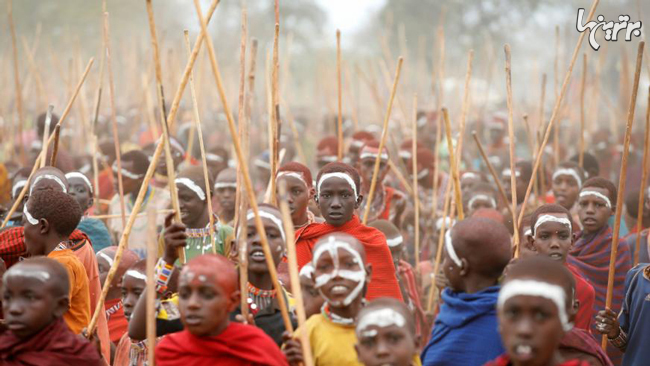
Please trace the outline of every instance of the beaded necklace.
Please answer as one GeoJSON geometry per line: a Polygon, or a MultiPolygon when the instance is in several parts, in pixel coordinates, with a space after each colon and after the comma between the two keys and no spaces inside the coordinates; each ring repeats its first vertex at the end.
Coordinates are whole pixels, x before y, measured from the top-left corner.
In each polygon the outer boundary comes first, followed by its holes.
{"type": "Polygon", "coordinates": [[[315,216],[311,211],[307,210],[307,220],[304,224],[296,226],[294,226],[294,230],[296,230],[302,228],[311,224],[315,222],[315,216]]]}
{"type": "Polygon", "coordinates": [[[273,300],[276,296],[276,289],[268,290],[260,289],[248,282],[248,297],[247,301],[251,312],[254,315],[272,305],[273,300]]]}
{"type": "Polygon", "coordinates": [[[329,320],[334,323],[347,326],[352,326],[355,322],[354,318],[348,318],[342,317],[336,314],[332,313],[329,307],[329,304],[325,303],[322,307],[321,310],[321,314],[329,320]]]}

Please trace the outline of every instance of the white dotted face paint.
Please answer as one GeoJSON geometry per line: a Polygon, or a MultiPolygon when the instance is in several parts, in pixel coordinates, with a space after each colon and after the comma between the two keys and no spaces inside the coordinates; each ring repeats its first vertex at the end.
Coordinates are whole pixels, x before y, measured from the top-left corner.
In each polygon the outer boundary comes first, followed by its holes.
{"type": "Polygon", "coordinates": [[[55,182],[60,186],[61,186],[63,192],[67,194],[67,190],[66,186],[59,177],[56,176],[51,174],[44,174],[36,177],[32,183],[30,189],[30,195],[31,195],[36,184],[42,180],[46,179],[51,180],[55,182]]]}
{"type": "Polygon", "coordinates": [[[599,198],[603,200],[608,208],[611,208],[612,206],[610,199],[606,196],[599,192],[591,190],[583,190],[582,192],[581,190],[579,197],[582,198],[586,196],[594,196],[599,198]]]}
{"type": "Polygon", "coordinates": [[[325,180],[333,178],[339,178],[345,180],[350,186],[353,191],[355,199],[355,201],[358,197],[356,186],[351,176],[345,173],[339,172],[329,173],[323,174],[318,182],[317,187],[318,194],[320,194],[322,184],[325,180]]]}
{"type": "Polygon", "coordinates": [[[87,186],[91,194],[93,193],[93,188],[91,183],[89,179],[83,174],[79,172],[70,172],[65,175],[66,179],[77,178],[82,179],[87,186]]]}
{"type": "Polygon", "coordinates": [[[449,229],[450,227],[454,225],[455,221],[453,220],[449,217],[441,217],[436,220],[436,231],[440,231],[441,227],[442,229],[443,221],[445,224],[445,228],[449,229]]]}
{"type": "Polygon", "coordinates": [[[537,220],[535,224],[534,228],[532,232],[533,234],[537,232],[538,228],[543,224],[547,222],[554,222],[562,224],[566,226],[571,230],[572,230],[572,223],[568,218],[564,217],[557,217],[552,215],[544,214],[546,215],[541,215],[537,220]]]}
{"type": "MultiPolygon", "coordinates": [[[[268,212],[262,210],[258,210],[260,218],[265,218],[271,220],[277,227],[280,232],[282,238],[285,243],[286,243],[286,236],[283,227],[282,221],[274,215],[268,212]]],[[[254,220],[255,216],[254,212],[250,211],[247,215],[247,221],[249,221],[254,220]]]]}
{"type": "Polygon", "coordinates": [[[112,258],[108,255],[102,252],[98,252],[100,253],[97,253],[97,256],[102,258],[112,267],[114,260],[113,258],[112,258]]]}
{"type": "Polygon", "coordinates": [[[569,176],[573,178],[576,182],[579,188],[580,187],[582,186],[582,181],[578,174],[574,169],[566,168],[560,168],[555,171],[552,177],[553,180],[560,176],[569,176]]]}
{"type": "Polygon", "coordinates": [[[17,181],[12,188],[12,198],[15,199],[22,188],[27,184],[27,180],[26,179],[22,179],[22,180],[17,181]]]}
{"type": "MultiPolygon", "coordinates": [[[[137,174],[123,168],[121,170],[121,175],[130,179],[136,180],[141,178],[144,177],[144,174],[137,174]]],[[[113,172],[117,174],[118,170],[116,161],[112,167],[113,172]]]]}
{"type": "Polygon", "coordinates": [[[560,286],[535,280],[521,280],[517,279],[508,282],[500,289],[498,300],[497,308],[502,309],[506,302],[513,297],[518,296],[532,296],[544,298],[550,300],[556,305],[563,328],[566,333],[573,328],[573,324],[569,322],[566,310],[566,295],[564,290],[560,286]]]}
{"type": "Polygon", "coordinates": [[[29,212],[27,206],[27,204],[25,204],[23,210],[24,215],[28,222],[32,225],[37,225],[39,222],[39,220],[34,218],[29,212]]]}
{"type": "MultiPolygon", "coordinates": [[[[504,169],[502,173],[502,176],[506,177],[510,177],[512,175],[512,171],[509,169],[504,169]]],[[[519,171],[515,171],[515,177],[520,177],[521,173],[519,171]]]]}
{"type": "Polygon", "coordinates": [[[403,238],[401,235],[394,238],[388,239],[386,240],[389,247],[392,248],[396,247],[403,243],[403,238]]]}
{"type": "Polygon", "coordinates": [[[450,229],[446,231],[445,238],[445,248],[450,258],[458,267],[462,267],[462,263],[460,259],[455,251],[452,240],[451,235],[451,229],[450,229]]]}
{"type": "Polygon", "coordinates": [[[497,205],[496,204],[496,200],[492,197],[482,194],[477,194],[470,199],[468,203],[468,206],[471,210],[474,206],[474,204],[478,201],[488,201],[491,207],[492,208],[496,209],[497,205]]]}
{"type": "Polygon", "coordinates": [[[21,277],[25,277],[37,280],[44,283],[48,281],[51,277],[50,273],[42,270],[31,268],[27,269],[13,267],[6,271],[5,276],[9,277],[12,276],[21,277]]]}
{"type": "Polygon", "coordinates": [[[206,197],[205,193],[202,188],[189,178],[183,177],[184,178],[179,178],[175,179],[175,183],[177,184],[181,184],[185,186],[191,190],[198,196],[200,200],[205,201],[206,197]]]}
{"type": "Polygon", "coordinates": [[[367,335],[362,333],[367,330],[368,327],[373,326],[383,328],[394,325],[398,327],[403,327],[406,323],[404,316],[400,313],[391,308],[380,308],[382,309],[371,310],[363,313],[361,318],[359,318],[356,330],[358,335],[367,335]]]}
{"type": "Polygon", "coordinates": [[[136,270],[127,270],[124,276],[130,276],[136,279],[142,280],[146,282],[147,280],[147,276],[144,274],[136,270]]]}
{"type": "Polygon", "coordinates": [[[228,188],[237,189],[237,184],[234,182],[218,182],[214,184],[214,188],[215,190],[224,188],[228,188]]]}
{"type": "Polygon", "coordinates": [[[295,172],[291,171],[281,171],[283,172],[278,172],[276,177],[276,181],[280,179],[282,177],[291,177],[295,178],[299,180],[303,183],[305,187],[309,187],[308,186],[304,178],[302,173],[295,172]]]}
{"type": "Polygon", "coordinates": [[[338,240],[333,236],[329,236],[327,242],[317,247],[313,254],[312,264],[315,268],[321,256],[327,251],[330,255],[334,268],[330,273],[322,274],[315,278],[315,288],[317,288],[325,300],[330,304],[334,306],[347,306],[359,296],[365,284],[366,274],[363,261],[360,254],[348,243],[344,241],[338,240]],[[322,292],[321,288],[333,279],[339,277],[357,283],[356,287],[354,288],[342,302],[333,302],[322,292]],[[338,253],[339,249],[345,250],[353,256],[354,262],[359,264],[360,270],[343,270],[338,268],[340,266],[338,253]]]}

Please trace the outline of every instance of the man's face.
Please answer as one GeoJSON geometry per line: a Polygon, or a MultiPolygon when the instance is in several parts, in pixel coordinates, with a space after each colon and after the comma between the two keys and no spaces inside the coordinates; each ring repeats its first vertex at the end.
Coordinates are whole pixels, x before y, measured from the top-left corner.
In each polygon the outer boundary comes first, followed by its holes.
{"type": "MultiPolygon", "coordinates": [[[[534,247],[538,253],[549,257],[562,263],[566,262],[567,255],[574,242],[571,227],[559,222],[551,221],[547,221],[538,226],[534,236],[533,243],[534,247]]],[[[549,213],[544,215],[553,216],[562,219],[567,219],[567,215],[560,213],[549,213]]]]}
{"type": "Polygon", "coordinates": [[[128,270],[123,277],[121,289],[124,314],[127,320],[129,320],[141,294],[145,291],[146,285],[144,273],[134,270],[128,270]]]}
{"type": "MultiPolygon", "coordinates": [[[[613,215],[613,208],[608,206],[606,201],[601,198],[594,195],[586,195],[578,199],[578,213],[583,229],[587,233],[594,233],[598,231],[606,225],[611,215],[613,215]]],[[[595,187],[587,187],[581,191],[594,191],[608,197],[609,193],[607,189],[595,187]]]]}
{"type": "Polygon", "coordinates": [[[367,366],[379,366],[383,365],[406,366],[410,366],[413,360],[413,356],[417,353],[416,346],[416,342],[414,335],[409,332],[406,326],[399,326],[395,324],[383,327],[371,325],[357,332],[357,343],[355,347],[360,362],[367,366]]]}
{"type": "Polygon", "coordinates": [[[33,272],[28,276],[8,273],[4,276],[2,290],[2,308],[5,319],[5,324],[8,329],[19,338],[25,339],[38,332],[51,323],[56,317],[60,317],[67,309],[67,301],[65,296],[55,297],[52,284],[42,280],[38,277],[48,275],[44,268],[37,266],[30,266],[33,272]]]}
{"type": "MultiPolygon", "coordinates": [[[[122,175],[122,179],[123,189],[125,195],[131,193],[137,195],[143,182],[143,178],[133,179],[122,175]]],[[[134,168],[134,163],[129,161],[121,161],[122,168],[127,171],[135,173],[134,168]]],[[[119,184],[118,180],[117,173],[115,173],[114,188],[115,192],[119,192],[119,184]]]]}
{"type": "Polygon", "coordinates": [[[286,185],[287,194],[287,201],[293,222],[296,223],[305,215],[310,201],[313,196],[313,189],[308,188],[303,181],[296,177],[284,175],[278,178],[277,186],[279,187],[280,181],[284,181],[286,185]]]}
{"type": "Polygon", "coordinates": [[[363,261],[359,253],[350,246],[326,243],[316,247],[314,251],[315,270],[313,275],[315,286],[331,307],[344,307],[350,305],[358,296],[363,296],[362,292],[367,276],[363,261]]]}
{"type": "Polygon", "coordinates": [[[195,224],[200,221],[200,219],[204,213],[207,203],[206,201],[201,199],[195,192],[183,184],[177,184],[180,213],[182,222],[186,225],[190,225],[195,224]]]}
{"type": "MultiPolygon", "coordinates": [[[[527,188],[527,184],[521,177],[520,173],[518,172],[515,174],[517,175],[515,180],[517,197],[517,205],[523,202],[527,188]]],[[[510,175],[502,175],[502,183],[507,196],[508,200],[511,201],[512,188],[510,175]]]]}
{"type": "MultiPolygon", "coordinates": [[[[367,157],[360,160],[358,166],[359,173],[360,173],[364,190],[369,191],[371,183],[374,169],[375,162],[375,158],[371,157],[367,157]]],[[[388,166],[386,161],[381,160],[377,177],[377,183],[382,183],[388,171],[388,166]]]]}
{"type": "Polygon", "coordinates": [[[179,282],[179,309],[181,316],[181,320],[188,331],[196,336],[210,336],[219,334],[227,326],[229,314],[237,306],[238,300],[237,294],[228,294],[223,288],[218,280],[216,271],[199,270],[195,270],[191,268],[185,268],[181,274],[179,282]]]}
{"type": "MultiPolygon", "coordinates": [[[[255,273],[268,273],[268,268],[262,246],[260,235],[258,235],[254,220],[252,217],[247,223],[247,233],[248,270],[255,273]]],[[[280,230],[274,222],[267,218],[262,217],[262,221],[273,260],[277,267],[283,255],[283,250],[285,244],[280,230]]]]}
{"type": "Polygon", "coordinates": [[[328,224],[335,226],[340,226],[348,222],[353,217],[355,209],[357,209],[363,197],[355,198],[354,191],[346,179],[335,177],[331,177],[322,182],[320,186],[320,190],[318,194],[318,203],[321,213],[328,224]]]}
{"type": "Polygon", "coordinates": [[[68,193],[77,201],[83,212],[85,212],[92,206],[93,202],[93,198],[91,193],[88,187],[84,181],[80,178],[73,177],[68,179],[69,185],[68,193]]]}
{"type": "Polygon", "coordinates": [[[498,313],[500,331],[504,347],[512,360],[513,364],[522,365],[543,365],[548,363],[552,358],[564,334],[557,307],[553,301],[540,297],[519,295],[508,299],[498,313]]]}
{"type": "Polygon", "coordinates": [[[559,175],[552,181],[552,188],[554,196],[558,204],[569,210],[573,207],[578,197],[580,191],[580,187],[576,181],[572,176],[568,175],[559,175]]]}

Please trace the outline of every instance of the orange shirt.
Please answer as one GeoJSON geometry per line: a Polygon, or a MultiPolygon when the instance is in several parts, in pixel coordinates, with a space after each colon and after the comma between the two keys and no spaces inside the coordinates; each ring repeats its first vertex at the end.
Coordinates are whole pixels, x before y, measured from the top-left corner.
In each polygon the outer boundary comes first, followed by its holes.
{"type": "Polygon", "coordinates": [[[90,301],[88,279],[83,265],[76,257],[70,249],[52,251],[47,257],[55,260],[62,264],[68,271],[70,286],[70,305],[69,309],[64,315],[64,320],[72,332],[76,334],[80,334],[83,328],[89,324],[90,320],[90,301]]]}

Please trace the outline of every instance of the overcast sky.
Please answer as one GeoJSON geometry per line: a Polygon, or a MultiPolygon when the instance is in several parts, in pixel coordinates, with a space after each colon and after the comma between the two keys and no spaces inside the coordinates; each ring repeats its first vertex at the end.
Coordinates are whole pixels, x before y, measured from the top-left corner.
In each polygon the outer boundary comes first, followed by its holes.
{"type": "MultiPolygon", "coordinates": [[[[367,23],[373,14],[385,4],[385,0],[318,0],[318,2],[327,13],[328,17],[328,21],[325,32],[334,34],[337,28],[341,30],[342,34],[351,34],[358,30],[367,23]]],[[[343,40],[345,43],[345,36],[343,40]]]]}

